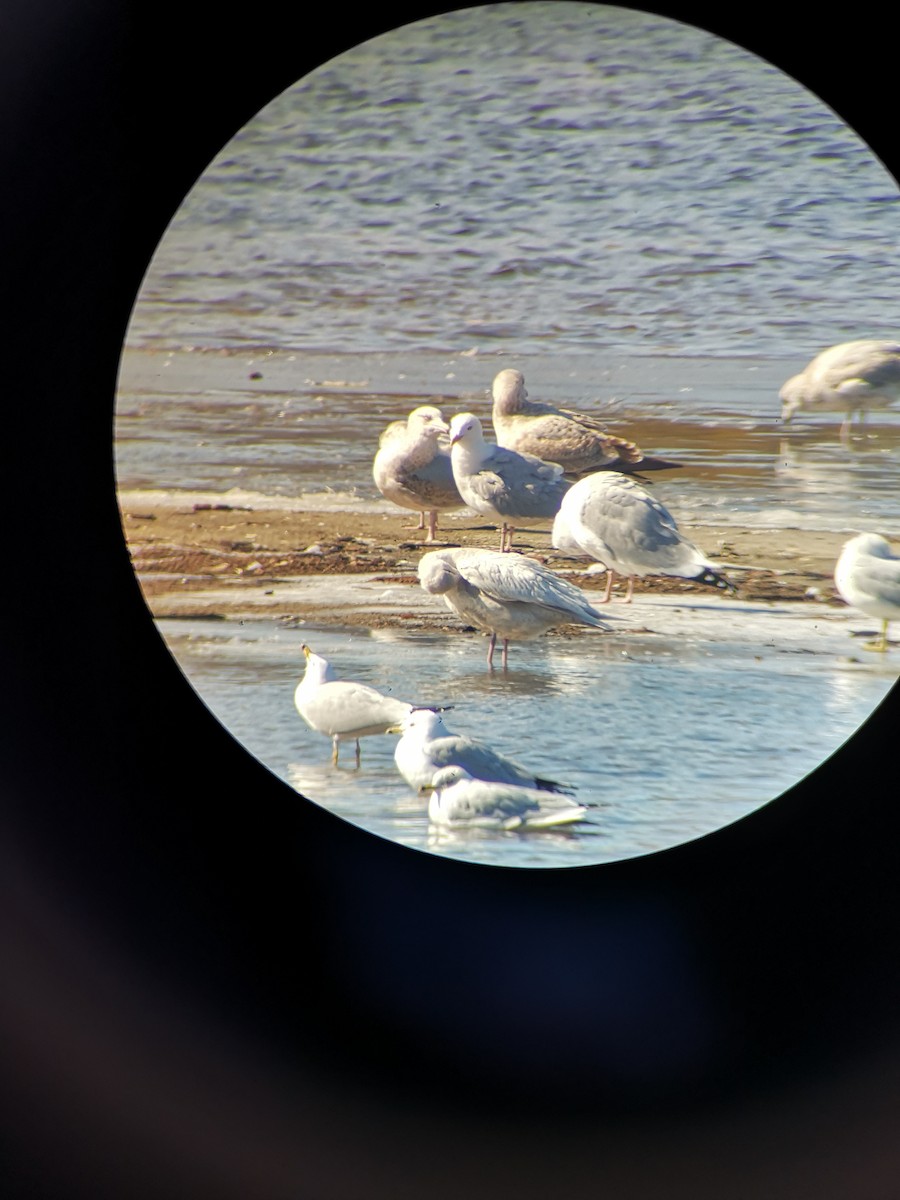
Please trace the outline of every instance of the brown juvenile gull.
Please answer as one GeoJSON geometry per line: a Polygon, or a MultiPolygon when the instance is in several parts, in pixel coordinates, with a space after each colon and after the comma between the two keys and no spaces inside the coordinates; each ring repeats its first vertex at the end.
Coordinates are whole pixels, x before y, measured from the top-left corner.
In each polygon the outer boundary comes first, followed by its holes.
{"type": "Polygon", "coordinates": [[[488,443],[485,439],[481,420],[470,412],[453,416],[450,426],[451,457],[454,479],[461,495],[467,506],[497,522],[500,527],[500,551],[510,550],[515,527],[552,521],[569,486],[560,467],[529,454],[523,454],[488,443]]]}
{"type": "Polygon", "coordinates": [[[573,485],[564,498],[552,530],[552,544],[557,549],[594,558],[607,567],[607,585],[601,603],[609,601],[615,573],[628,577],[627,604],[632,600],[635,576],[664,575],[690,579],[734,592],[733,586],[696,546],[679,531],[674,518],[660,501],[651,495],[632,478],[615,472],[603,472],[588,476],[573,485]]]}
{"type": "Polygon", "coordinates": [[[884,408],[894,403],[900,396],[900,342],[864,339],[839,344],[822,351],[798,374],[790,378],[781,388],[782,421],[787,424],[798,411],[837,411],[845,414],[840,430],[840,438],[845,439],[849,434],[854,415],[859,414],[860,423],[864,422],[867,411],[871,408],[884,408]]]}
{"type": "Polygon", "coordinates": [[[443,596],[446,604],[458,614],[464,622],[491,634],[486,662],[491,666],[498,635],[502,640],[502,668],[507,668],[509,639],[532,639],[552,627],[570,623],[583,624],[603,630],[610,629],[580,590],[534,560],[514,552],[500,552],[466,547],[427,552],[419,562],[418,575],[422,588],[431,594],[443,596]]]}
{"type": "Polygon", "coordinates": [[[866,644],[866,648],[884,652],[888,649],[887,635],[889,622],[900,618],[900,557],[893,554],[887,540],[879,535],[868,533],[856,536],[845,543],[836,565],[834,578],[837,590],[846,603],[866,614],[880,619],[882,623],[880,639],[866,644]]]}
{"type": "Polygon", "coordinates": [[[486,781],[474,778],[460,765],[441,768],[421,791],[430,793],[428,812],[429,820],[434,824],[446,826],[471,826],[526,830],[547,828],[580,820],[587,811],[585,807],[562,795],[508,783],[486,781]]]}
{"type": "Polygon", "coordinates": [[[294,702],[300,716],[312,730],[332,738],[332,762],[337,765],[339,742],[351,740],[355,742],[356,766],[360,760],[359,737],[384,734],[412,711],[414,705],[385,695],[362,683],[337,680],[331,662],[313,652],[305,643],[301,648],[306,658],[306,672],[294,692],[294,702]]]}
{"type": "Polygon", "coordinates": [[[646,455],[637,444],[607,432],[602,422],[588,414],[528,399],[523,374],[517,370],[505,369],[497,374],[492,385],[493,406],[492,419],[497,441],[500,446],[559,464],[568,477],[576,479],[599,470],[614,470],[626,473],[675,468],[681,464],[646,455]]]}
{"type": "Polygon", "coordinates": [[[482,743],[467,736],[453,733],[446,727],[440,714],[426,709],[415,709],[388,732],[401,733],[395,751],[395,762],[398,770],[410,787],[416,790],[431,782],[436,772],[444,767],[454,765],[464,767],[474,778],[500,783],[509,783],[545,791],[564,793],[571,790],[556,782],[539,776],[482,743]]]}
{"type": "Polygon", "coordinates": [[[434,541],[438,513],[465,507],[454,480],[449,450],[442,442],[447,440],[449,429],[439,408],[425,405],[412,410],[405,422],[394,421],[382,432],[373,464],[373,477],[378,490],[385,498],[398,505],[419,512],[420,520],[417,529],[426,529],[426,542],[434,541]]]}

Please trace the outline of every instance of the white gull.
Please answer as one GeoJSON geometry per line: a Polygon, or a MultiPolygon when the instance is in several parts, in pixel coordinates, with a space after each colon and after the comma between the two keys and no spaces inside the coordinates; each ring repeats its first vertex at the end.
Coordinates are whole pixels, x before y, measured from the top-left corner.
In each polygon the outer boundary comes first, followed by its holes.
{"type": "Polygon", "coordinates": [[[627,603],[631,602],[635,576],[662,575],[690,579],[723,589],[735,589],[703,552],[679,531],[675,519],[662,503],[630,477],[614,472],[604,472],[588,476],[573,485],[563,500],[552,530],[552,545],[562,551],[590,556],[607,567],[607,585],[601,603],[609,601],[615,573],[628,577],[627,603]]]}
{"type": "Polygon", "coordinates": [[[498,635],[502,640],[502,667],[507,666],[509,640],[533,638],[556,626],[572,623],[608,630],[608,626],[579,589],[534,560],[514,552],[500,552],[466,547],[432,551],[424,555],[417,566],[421,587],[431,594],[443,596],[446,604],[467,623],[491,634],[486,663],[491,666],[498,635]]]}

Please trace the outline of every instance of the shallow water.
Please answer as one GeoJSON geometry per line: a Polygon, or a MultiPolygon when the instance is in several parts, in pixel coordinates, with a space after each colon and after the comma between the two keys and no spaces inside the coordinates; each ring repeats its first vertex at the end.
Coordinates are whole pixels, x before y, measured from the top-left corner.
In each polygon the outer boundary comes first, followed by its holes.
{"type": "Polygon", "coordinates": [[[696,838],[754,810],[806,775],[849,736],[885,695],[894,675],[881,656],[859,652],[842,620],[817,641],[814,619],[802,612],[790,637],[755,637],[773,612],[738,604],[739,616],[727,615],[729,627],[709,638],[702,604],[637,601],[628,621],[659,625],[668,609],[675,609],[689,633],[636,640],[626,632],[545,638],[511,647],[509,672],[487,671],[482,637],[305,625],[294,629],[271,622],[160,621],[159,629],[204,702],[250,752],[295,790],[378,835],[418,849],[492,865],[553,867],[583,865],[642,855],[696,838]],[[454,705],[443,717],[449,729],[480,739],[538,773],[576,787],[578,801],[593,805],[584,821],[563,830],[517,833],[477,830],[441,832],[429,825],[424,801],[407,786],[393,764],[393,735],[362,738],[360,768],[355,770],[352,744],[343,744],[337,768],[331,765],[331,740],[309,730],[294,711],[292,695],[302,671],[302,642],[333,661],[338,673],[414,702],[454,705]]]}
{"type": "MultiPolygon", "coordinates": [[[[879,414],[846,446],[829,418],[781,427],[777,390],[824,346],[864,336],[895,338],[898,186],[857,137],[806,89],[754,56],[691,27],[622,8],[553,2],[471,8],[420,22],[361,46],[288,89],[222,149],[173,221],[149,269],[129,327],[116,411],[116,465],[120,489],[213,492],[234,503],[318,505],[351,515],[360,505],[396,513],[374,490],[370,465],[382,426],[426,400],[488,416],[491,378],[507,365],[524,370],[530,395],[604,413],[612,430],[685,467],[654,477],[655,492],[701,543],[704,523],[896,534],[900,412],[879,414]]],[[[328,744],[304,728],[291,705],[303,634],[271,624],[161,622],[162,633],[201,696],[248,749],[289,784],[386,837],[466,858],[519,864],[564,865],[629,856],[703,834],[769,800],[835,750],[882,698],[897,672],[892,658],[853,662],[845,640],[809,644],[820,608],[784,628],[771,610],[709,641],[714,610],[694,607],[701,631],[659,640],[649,655],[626,644],[549,636],[518,652],[507,677],[487,675],[481,640],[315,627],[317,651],[334,654],[343,675],[382,683],[403,649],[403,682],[416,696],[456,701],[451,727],[470,732],[490,720],[493,744],[551,775],[560,768],[597,807],[582,829],[533,837],[473,833],[432,847],[422,807],[394,772],[389,738],[366,739],[360,772],[330,766],[328,744]]]]}

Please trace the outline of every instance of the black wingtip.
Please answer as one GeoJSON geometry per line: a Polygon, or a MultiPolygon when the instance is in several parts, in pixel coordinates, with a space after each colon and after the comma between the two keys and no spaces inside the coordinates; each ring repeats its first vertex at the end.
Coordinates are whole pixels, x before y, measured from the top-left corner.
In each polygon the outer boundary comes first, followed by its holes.
{"type": "Polygon", "coordinates": [[[722,574],[718,572],[710,570],[706,570],[697,578],[697,582],[734,594],[737,592],[736,586],[722,574]]]}

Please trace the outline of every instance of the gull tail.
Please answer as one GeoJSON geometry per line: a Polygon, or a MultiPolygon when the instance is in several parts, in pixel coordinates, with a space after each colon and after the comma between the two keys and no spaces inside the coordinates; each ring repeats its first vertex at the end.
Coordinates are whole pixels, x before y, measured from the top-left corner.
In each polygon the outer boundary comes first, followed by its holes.
{"type": "Polygon", "coordinates": [[[737,587],[720,572],[710,569],[705,569],[701,574],[696,577],[694,581],[700,583],[734,594],[737,592],[737,587]]]}
{"type": "Polygon", "coordinates": [[[555,781],[542,778],[536,777],[533,785],[539,790],[570,796],[574,796],[575,788],[570,785],[561,784],[555,781]]]}

